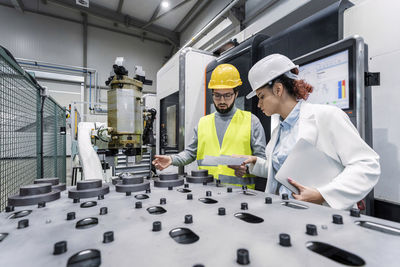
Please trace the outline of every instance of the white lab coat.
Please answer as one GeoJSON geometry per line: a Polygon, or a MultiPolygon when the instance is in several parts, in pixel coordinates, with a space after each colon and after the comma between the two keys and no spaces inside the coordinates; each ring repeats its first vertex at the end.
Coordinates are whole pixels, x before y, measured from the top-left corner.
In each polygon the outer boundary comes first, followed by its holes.
{"type": "MultiPolygon", "coordinates": [[[[302,103],[299,118],[299,130],[297,140],[303,138],[334,159],[341,163],[345,167],[343,171],[329,183],[324,186],[316,188],[322,195],[329,206],[336,209],[349,209],[356,203],[365,197],[376,184],[380,175],[380,170],[379,157],[375,151],[366,144],[359,135],[358,131],[351,122],[348,116],[340,109],[333,106],[302,103]]],[[[266,192],[271,193],[271,183],[275,174],[272,165],[272,153],[277,141],[279,125],[273,132],[270,140],[266,147],[266,159],[258,158],[256,163],[251,165],[249,169],[251,174],[268,178],[266,188],[266,192]]]]}

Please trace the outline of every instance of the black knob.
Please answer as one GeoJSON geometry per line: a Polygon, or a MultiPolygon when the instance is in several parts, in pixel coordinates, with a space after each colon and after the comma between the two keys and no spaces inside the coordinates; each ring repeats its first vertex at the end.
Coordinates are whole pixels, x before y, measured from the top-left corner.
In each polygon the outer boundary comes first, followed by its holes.
{"type": "Polygon", "coordinates": [[[172,186],[168,186],[168,190],[173,190],[173,187],[172,186]]]}
{"type": "Polygon", "coordinates": [[[104,215],[108,213],[108,208],[106,207],[101,207],[100,210],[100,215],[104,215]]]}
{"type": "Polygon", "coordinates": [[[109,243],[114,241],[114,232],[112,231],[108,231],[104,233],[103,236],[103,243],[109,243]]]}
{"type": "Polygon", "coordinates": [[[126,192],[126,196],[131,196],[131,192],[126,192]]]}
{"type": "Polygon", "coordinates": [[[343,219],[341,215],[335,214],[331,217],[333,218],[333,223],[336,224],[343,224],[343,219]]]}
{"type": "Polygon", "coordinates": [[[142,208],[142,202],[139,201],[135,203],[135,208],[138,209],[142,208]]]}
{"type": "Polygon", "coordinates": [[[185,224],[189,224],[193,223],[193,219],[192,215],[185,215],[184,222],[185,224]]]}
{"type": "Polygon", "coordinates": [[[13,206],[9,205],[11,206],[6,206],[5,210],[6,212],[10,212],[14,211],[14,206],[13,206]]]}
{"type": "Polygon", "coordinates": [[[247,249],[238,249],[237,252],[237,263],[241,265],[248,265],[250,262],[249,257],[249,253],[247,249]]]}
{"type": "Polygon", "coordinates": [[[43,201],[38,203],[38,208],[42,208],[46,206],[46,202],[43,201]]]}
{"type": "Polygon", "coordinates": [[[25,228],[29,226],[29,221],[28,219],[24,219],[19,221],[18,220],[18,225],[17,229],[20,229],[25,228]]]}
{"type": "Polygon", "coordinates": [[[56,255],[62,254],[66,252],[67,250],[67,241],[61,241],[54,244],[54,249],[53,254],[56,255]]]}
{"type": "Polygon", "coordinates": [[[350,216],[355,217],[360,217],[360,210],[356,208],[352,208],[350,211],[350,216]]]}
{"type": "Polygon", "coordinates": [[[103,200],[104,199],[104,195],[98,195],[98,200],[103,200]]]}
{"type": "Polygon", "coordinates": [[[184,184],[184,188],[189,188],[189,184],[184,184]]]}
{"type": "Polygon", "coordinates": [[[193,195],[191,194],[187,194],[187,200],[192,200],[193,199],[193,195]]]}
{"type": "Polygon", "coordinates": [[[230,187],[228,187],[227,190],[228,193],[232,193],[232,188],[230,187]]]}
{"type": "Polygon", "coordinates": [[[75,212],[71,212],[67,213],[67,220],[74,220],[75,218],[75,212]]]}
{"type": "Polygon", "coordinates": [[[153,227],[152,231],[156,231],[154,232],[158,231],[161,231],[162,226],[161,228],[161,223],[160,221],[156,221],[154,222],[153,223],[153,227]]]}
{"type": "Polygon", "coordinates": [[[287,247],[291,246],[290,235],[283,233],[282,232],[279,236],[279,244],[282,246],[287,247]]]}
{"type": "Polygon", "coordinates": [[[147,193],[151,193],[151,189],[149,188],[148,190],[147,188],[145,192],[147,193]]]}
{"type": "Polygon", "coordinates": [[[160,200],[160,204],[166,204],[166,198],[161,198],[160,200]]]}
{"type": "Polygon", "coordinates": [[[281,196],[283,200],[288,200],[289,198],[287,193],[283,193],[281,196]]]}
{"type": "Polygon", "coordinates": [[[314,236],[317,235],[317,229],[316,225],[312,224],[307,224],[306,227],[306,234],[314,236]]]}
{"type": "Polygon", "coordinates": [[[78,199],[73,199],[73,203],[79,203],[80,201],[79,197],[78,199]]]}
{"type": "Polygon", "coordinates": [[[210,191],[206,191],[206,196],[210,197],[212,194],[212,192],[210,191]]]}
{"type": "Polygon", "coordinates": [[[218,215],[225,215],[226,213],[226,212],[225,208],[222,207],[218,209],[218,215]]]}
{"type": "Polygon", "coordinates": [[[248,204],[246,202],[242,202],[244,203],[241,203],[241,209],[244,210],[248,210],[248,204]]]}
{"type": "Polygon", "coordinates": [[[207,182],[205,181],[203,181],[203,185],[207,185],[207,182]]]}
{"type": "Polygon", "coordinates": [[[265,197],[265,204],[272,204],[272,198],[270,197],[265,197]]]}

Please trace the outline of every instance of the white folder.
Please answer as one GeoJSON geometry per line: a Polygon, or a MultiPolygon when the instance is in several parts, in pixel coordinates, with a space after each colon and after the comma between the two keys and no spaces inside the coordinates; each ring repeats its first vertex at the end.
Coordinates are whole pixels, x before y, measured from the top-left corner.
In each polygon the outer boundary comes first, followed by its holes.
{"type": "Polygon", "coordinates": [[[279,170],[275,175],[275,179],[296,194],[299,194],[299,190],[288,182],[288,177],[303,185],[316,188],[327,184],[342,172],[344,168],[342,164],[318,149],[313,145],[301,138],[296,144],[279,170]]]}

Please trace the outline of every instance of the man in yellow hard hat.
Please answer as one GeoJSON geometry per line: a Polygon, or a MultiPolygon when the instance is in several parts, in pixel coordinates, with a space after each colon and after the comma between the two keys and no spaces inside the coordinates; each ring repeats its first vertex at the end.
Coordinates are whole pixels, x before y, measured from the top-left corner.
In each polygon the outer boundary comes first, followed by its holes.
{"type": "Polygon", "coordinates": [[[238,96],[239,87],[242,83],[238,70],[232,64],[221,64],[216,67],[212,73],[208,88],[212,90],[213,101],[216,111],[201,118],[197,126],[194,130],[194,135],[191,144],[183,151],[178,154],[168,156],[156,155],[153,163],[157,169],[164,169],[171,165],[178,166],[184,166],[196,160],[200,169],[207,169],[209,174],[213,175],[215,179],[219,179],[221,183],[239,186],[245,185],[249,188],[254,189],[254,177],[246,173],[246,169],[237,168],[235,170],[223,165],[215,166],[203,166],[202,161],[206,155],[212,156],[229,155],[255,155],[264,158],[266,142],[265,137],[264,130],[258,118],[249,112],[241,110],[235,107],[235,101],[238,96]]]}

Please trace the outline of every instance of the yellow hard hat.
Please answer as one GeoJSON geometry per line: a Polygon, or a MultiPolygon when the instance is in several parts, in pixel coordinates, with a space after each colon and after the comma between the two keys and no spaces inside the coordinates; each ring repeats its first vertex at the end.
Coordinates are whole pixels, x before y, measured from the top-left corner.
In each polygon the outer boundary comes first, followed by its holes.
{"type": "Polygon", "coordinates": [[[234,88],[238,86],[242,85],[242,81],[241,81],[239,72],[238,71],[233,65],[229,64],[219,64],[213,71],[208,86],[209,89],[223,89],[234,88]]]}

